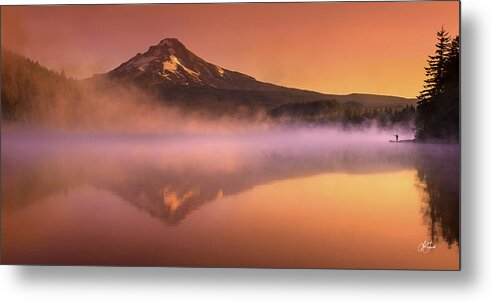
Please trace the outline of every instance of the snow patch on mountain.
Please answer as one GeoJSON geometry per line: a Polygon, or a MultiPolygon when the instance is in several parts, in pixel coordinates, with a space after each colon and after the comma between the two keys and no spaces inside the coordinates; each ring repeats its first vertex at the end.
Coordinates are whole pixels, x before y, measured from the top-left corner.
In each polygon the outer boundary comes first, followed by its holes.
{"type": "Polygon", "coordinates": [[[179,60],[174,56],[172,56],[168,59],[170,60],[165,60],[163,63],[163,72],[168,71],[172,71],[170,72],[177,71],[177,68],[179,60]]]}
{"type": "Polygon", "coordinates": [[[134,61],[129,62],[130,64],[125,68],[136,68],[140,70],[145,71],[149,64],[154,61],[158,59],[158,55],[154,55],[154,56],[145,57],[143,56],[139,58],[134,61]]]}
{"type": "Polygon", "coordinates": [[[175,56],[171,54],[167,60],[163,61],[163,69],[162,73],[164,74],[167,72],[177,73],[180,77],[179,70],[180,72],[179,67],[185,71],[188,74],[196,79],[196,80],[201,81],[199,77],[201,73],[192,70],[181,63],[179,59],[175,56]]]}
{"type": "Polygon", "coordinates": [[[222,78],[224,75],[224,71],[221,67],[217,66],[217,71],[222,78]]]}

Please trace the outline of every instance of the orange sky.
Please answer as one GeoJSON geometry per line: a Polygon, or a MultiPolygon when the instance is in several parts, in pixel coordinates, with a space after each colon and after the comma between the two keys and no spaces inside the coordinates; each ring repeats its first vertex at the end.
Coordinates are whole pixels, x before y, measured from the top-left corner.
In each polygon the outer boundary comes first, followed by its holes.
{"type": "Polygon", "coordinates": [[[197,55],[208,61],[229,69],[249,74],[259,80],[287,86],[340,94],[359,92],[415,97],[421,89],[427,55],[434,51],[435,33],[442,25],[454,35],[459,31],[459,3],[455,1],[436,1],[432,2],[383,2],[367,3],[355,2],[271,4],[199,4],[131,5],[2,7],[2,45],[22,53],[51,68],[62,69],[69,75],[81,78],[108,71],[167,37],[176,37],[197,55]]]}

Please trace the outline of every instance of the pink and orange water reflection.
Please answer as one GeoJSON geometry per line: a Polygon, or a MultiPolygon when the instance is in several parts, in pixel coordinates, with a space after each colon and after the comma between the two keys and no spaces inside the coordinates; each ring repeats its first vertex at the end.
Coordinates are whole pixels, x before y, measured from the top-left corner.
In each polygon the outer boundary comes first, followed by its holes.
{"type": "Polygon", "coordinates": [[[459,197],[452,187],[455,177],[456,151],[441,147],[397,146],[365,142],[363,147],[346,140],[341,144],[330,144],[305,138],[305,143],[294,146],[288,143],[276,144],[270,139],[262,140],[255,137],[211,143],[210,139],[200,142],[195,139],[184,141],[158,140],[144,143],[90,142],[74,146],[57,140],[48,148],[34,150],[9,136],[2,136],[2,259],[3,263],[52,264],[136,265],[330,268],[459,269],[459,234],[454,230],[459,214],[439,216],[434,213],[453,210],[459,197]],[[417,252],[419,245],[423,240],[432,240],[435,248],[426,253],[417,252]],[[437,155],[431,166],[422,158],[437,155]],[[440,191],[439,198],[431,194],[437,187],[440,191]],[[455,215],[449,222],[446,217],[455,215]]]}

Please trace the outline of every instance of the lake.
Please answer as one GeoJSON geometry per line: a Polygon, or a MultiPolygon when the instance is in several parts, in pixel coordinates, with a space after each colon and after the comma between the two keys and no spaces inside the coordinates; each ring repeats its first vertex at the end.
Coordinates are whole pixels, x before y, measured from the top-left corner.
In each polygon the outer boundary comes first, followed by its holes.
{"type": "Polygon", "coordinates": [[[237,267],[405,269],[459,269],[459,146],[441,144],[387,143],[393,134],[374,130],[349,132],[331,129],[274,129],[232,134],[101,134],[14,130],[4,129],[2,133],[1,167],[2,203],[2,262],[9,264],[42,264],[237,267]]]}

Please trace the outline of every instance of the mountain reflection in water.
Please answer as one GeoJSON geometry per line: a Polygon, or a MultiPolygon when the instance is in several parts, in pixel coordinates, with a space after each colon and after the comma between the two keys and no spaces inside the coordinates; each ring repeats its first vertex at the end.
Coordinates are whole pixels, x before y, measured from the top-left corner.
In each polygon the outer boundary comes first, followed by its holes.
{"type": "MultiPolygon", "coordinates": [[[[85,188],[110,193],[171,228],[178,228],[195,212],[200,213],[206,204],[214,204],[222,199],[238,199],[271,184],[282,188],[282,181],[309,179],[310,192],[319,187],[320,199],[333,205],[347,197],[344,207],[351,202],[359,203],[352,209],[356,217],[364,207],[364,194],[371,195],[371,190],[385,189],[375,197],[374,207],[385,207],[378,200],[385,196],[397,206],[403,191],[398,192],[400,175],[405,183],[416,172],[411,184],[420,197],[421,220],[414,223],[427,226],[427,237],[422,239],[438,244],[445,242],[449,249],[457,250],[459,245],[459,151],[456,145],[389,144],[377,138],[366,138],[362,135],[347,135],[330,140],[330,136],[307,135],[303,131],[287,133],[202,136],[105,136],[16,133],[2,133],[2,221],[4,227],[20,223],[22,210],[37,204],[41,207],[54,197],[59,199],[85,188]],[[392,175],[394,183],[377,175],[392,175]],[[354,195],[349,197],[339,195],[350,195],[353,188],[354,195]],[[387,182],[378,186],[377,181],[387,182]],[[397,174],[403,170],[407,174],[397,174]],[[315,186],[317,180],[321,185],[315,186]]],[[[137,259],[130,264],[126,258],[116,264],[185,265],[281,266],[274,263],[236,259],[237,262],[164,261],[137,259]]],[[[3,228],[4,261],[30,263],[28,258],[16,258],[8,249],[19,251],[21,244],[15,248],[9,228],[3,228]]],[[[285,187],[284,204],[276,204],[276,211],[288,211],[283,214],[289,216],[289,196],[296,196],[301,188],[285,187]]],[[[345,262],[299,262],[286,260],[287,266],[325,267],[345,262]]],[[[259,214],[249,218],[253,228],[262,226],[261,231],[275,227],[266,223],[268,217],[260,221],[259,214]]],[[[353,220],[348,216],[345,221],[339,217],[325,216],[342,228],[357,228],[346,224],[353,220]]],[[[277,197],[265,197],[264,208],[255,194],[258,214],[272,207],[266,202],[277,197]]],[[[378,268],[427,268],[417,265],[386,265],[382,259],[378,268]]],[[[452,263],[437,268],[456,269],[458,253],[454,251],[452,263]]],[[[312,217],[306,208],[300,209],[311,222],[302,221],[306,225],[316,220],[314,212],[312,217]]],[[[358,263],[355,256],[351,263],[356,267],[372,267],[373,264],[358,263]]],[[[305,200],[295,200],[307,207],[311,197],[308,193],[305,200]]],[[[92,264],[105,264],[89,259],[81,263],[92,264]]],[[[234,222],[222,227],[234,229],[234,222]]],[[[379,214],[385,213],[385,208],[380,208],[379,214]]],[[[408,225],[409,230],[418,226],[408,225]]],[[[322,223],[316,227],[324,228],[322,223]]]]}

